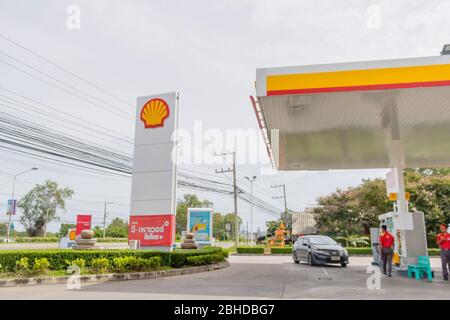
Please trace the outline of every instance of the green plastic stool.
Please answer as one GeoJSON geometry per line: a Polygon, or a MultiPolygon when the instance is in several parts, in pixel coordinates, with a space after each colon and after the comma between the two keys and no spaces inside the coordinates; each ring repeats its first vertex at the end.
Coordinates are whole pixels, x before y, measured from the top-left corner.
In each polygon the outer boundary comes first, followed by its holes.
{"type": "Polygon", "coordinates": [[[417,265],[408,264],[408,278],[412,278],[412,273],[414,272],[416,280],[420,280],[422,277],[426,275],[429,282],[432,282],[433,274],[428,256],[419,256],[418,259],[417,265]]]}

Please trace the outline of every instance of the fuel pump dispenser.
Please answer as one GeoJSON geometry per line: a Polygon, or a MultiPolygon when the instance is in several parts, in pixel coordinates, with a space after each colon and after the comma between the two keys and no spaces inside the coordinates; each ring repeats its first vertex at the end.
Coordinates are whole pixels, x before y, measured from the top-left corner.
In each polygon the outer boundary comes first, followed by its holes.
{"type": "Polygon", "coordinates": [[[407,264],[416,264],[418,256],[427,256],[427,249],[426,234],[424,218],[424,214],[421,212],[413,212],[401,213],[396,211],[392,211],[379,216],[379,228],[371,228],[371,239],[373,251],[373,264],[380,264],[380,258],[378,252],[378,246],[379,230],[382,225],[386,225],[387,229],[395,238],[394,248],[393,269],[399,272],[407,272],[407,264]]]}
{"type": "MultiPolygon", "coordinates": [[[[423,212],[409,212],[409,207],[410,193],[405,191],[403,171],[400,167],[393,167],[386,175],[386,189],[389,200],[393,202],[393,211],[388,212],[378,216],[379,224],[378,228],[371,228],[371,239],[373,255],[373,264],[380,264],[379,247],[379,233],[382,225],[386,226],[388,232],[392,234],[395,240],[394,245],[393,270],[406,273],[408,264],[417,264],[418,256],[428,256],[427,247],[425,221],[423,212]]],[[[402,150],[399,147],[394,150],[402,150]]]]}

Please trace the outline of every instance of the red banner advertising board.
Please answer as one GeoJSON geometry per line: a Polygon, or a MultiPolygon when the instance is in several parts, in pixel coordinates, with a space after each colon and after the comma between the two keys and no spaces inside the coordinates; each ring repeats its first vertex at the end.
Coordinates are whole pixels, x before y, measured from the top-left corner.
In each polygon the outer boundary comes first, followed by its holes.
{"type": "Polygon", "coordinates": [[[168,214],[164,215],[152,215],[130,216],[129,230],[128,235],[129,240],[139,240],[141,246],[156,246],[171,247],[174,242],[175,215],[168,214]]]}
{"type": "Polygon", "coordinates": [[[90,215],[77,215],[76,232],[76,236],[80,235],[82,230],[89,229],[91,229],[91,220],[92,216],[90,215]]]}

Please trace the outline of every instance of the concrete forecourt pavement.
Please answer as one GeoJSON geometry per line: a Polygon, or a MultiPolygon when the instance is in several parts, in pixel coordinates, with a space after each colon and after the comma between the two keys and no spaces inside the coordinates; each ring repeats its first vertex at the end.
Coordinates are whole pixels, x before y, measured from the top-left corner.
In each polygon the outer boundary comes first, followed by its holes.
{"type": "Polygon", "coordinates": [[[371,257],[351,257],[349,266],[345,269],[338,266],[319,266],[311,267],[305,264],[294,264],[290,256],[229,256],[230,267],[215,271],[157,279],[122,281],[82,284],[80,290],[68,290],[66,285],[47,285],[0,288],[0,299],[179,299],[194,300],[217,299],[434,299],[450,299],[450,283],[442,280],[439,258],[430,258],[436,276],[432,283],[394,275],[391,279],[381,275],[380,288],[368,289],[367,281],[372,274],[367,272],[367,268],[370,264],[371,257]]]}

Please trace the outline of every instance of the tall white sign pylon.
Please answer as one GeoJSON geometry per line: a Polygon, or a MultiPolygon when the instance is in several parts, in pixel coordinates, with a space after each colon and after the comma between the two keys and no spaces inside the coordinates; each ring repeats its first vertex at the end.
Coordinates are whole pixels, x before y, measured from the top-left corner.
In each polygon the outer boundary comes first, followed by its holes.
{"type": "Polygon", "coordinates": [[[178,109],[179,95],[176,91],[171,93],[139,97],[137,101],[133,171],[132,180],[131,207],[129,229],[129,240],[138,240],[140,248],[148,248],[171,251],[175,240],[176,190],[177,182],[177,173],[176,152],[173,152],[176,142],[174,134],[178,128],[178,109]]]}

